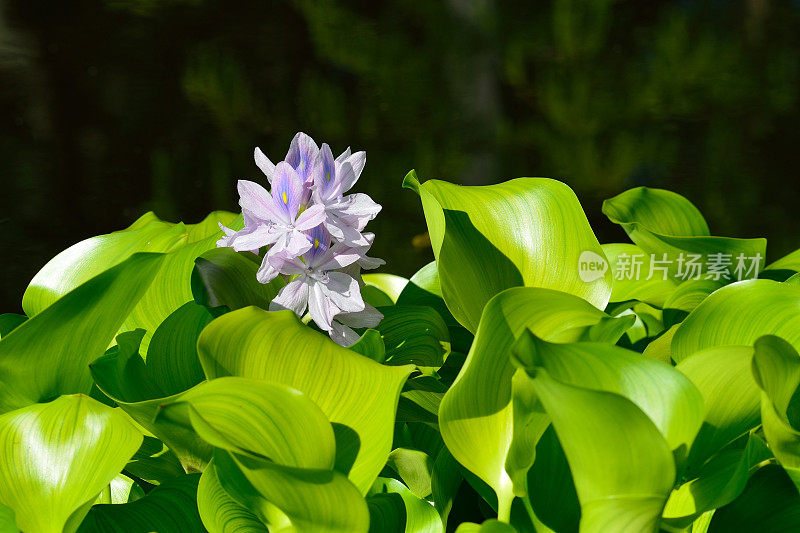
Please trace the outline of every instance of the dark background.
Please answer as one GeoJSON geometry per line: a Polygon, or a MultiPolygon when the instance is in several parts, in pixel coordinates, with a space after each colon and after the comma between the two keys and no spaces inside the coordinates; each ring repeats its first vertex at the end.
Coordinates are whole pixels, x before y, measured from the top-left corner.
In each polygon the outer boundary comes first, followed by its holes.
{"type": "Polygon", "coordinates": [[[373,253],[390,261],[385,270],[408,276],[432,257],[420,237],[426,228],[417,196],[399,187],[406,172],[414,167],[422,178],[440,178],[466,184],[486,184],[521,176],[559,177],[575,189],[602,243],[625,237],[599,213],[602,200],[632,186],[670,187],[699,205],[716,235],[769,238],[769,260],[799,247],[800,199],[800,2],[770,0],[669,2],[588,0],[527,2],[493,0],[389,1],[57,0],[0,0],[0,311],[17,311],[26,283],[49,258],[80,239],[123,228],[148,209],[171,221],[197,222],[212,209],[236,210],[235,181],[240,178],[262,179],[251,158],[258,144],[274,161],[281,160],[295,131],[303,130],[338,153],[348,145],[368,152],[368,162],[358,186],[385,207],[370,227],[378,235],[373,253]]]}

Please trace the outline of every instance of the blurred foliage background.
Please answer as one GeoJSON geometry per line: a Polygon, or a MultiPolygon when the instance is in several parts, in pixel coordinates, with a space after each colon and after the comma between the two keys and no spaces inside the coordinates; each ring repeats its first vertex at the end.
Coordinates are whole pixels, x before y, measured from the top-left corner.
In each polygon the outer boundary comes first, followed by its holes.
{"type": "Polygon", "coordinates": [[[632,186],[666,187],[686,195],[703,210],[715,234],[744,237],[768,236],[770,259],[800,247],[797,230],[800,219],[800,2],[771,0],[654,2],[596,0],[514,1],[488,0],[359,0],[225,1],[221,0],[0,0],[0,255],[0,311],[17,311],[26,283],[49,258],[77,240],[125,227],[147,209],[165,219],[196,222],[213,209],[237,210],[236,179],[262,179],[251,158],[258,144],[274,161],[281,160],[295,131],[303,130],[338,153],[348,146],[368,152],[368,163],[358,187],[385,207],[370,227],[378,235],[373,254],[388,259],[386,270],[409,275],[432,257],[424,241],[424,220],[416,195],[399,187],[406,172],[414,167],[422,178],[439,178],[466,184],[486,184],[521,176],[559,177],[575,189],[602,243],[624,238],[599,212],[602,200],[632,186]]]}

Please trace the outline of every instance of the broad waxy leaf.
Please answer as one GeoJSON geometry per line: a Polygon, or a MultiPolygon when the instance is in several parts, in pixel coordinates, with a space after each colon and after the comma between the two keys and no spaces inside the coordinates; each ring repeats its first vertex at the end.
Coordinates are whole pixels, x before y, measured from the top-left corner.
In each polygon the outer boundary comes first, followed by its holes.
{"type": "Polygon", "coordinates": [[[498,495],[501,509],[506,513],[514,495],[512,480],[506,471],[506,461],[513,433],[512,398],[512,378],[516,369],[511,362],[511,345],[528,328],[541,337],[551,341],[568,342],[590,337],[594,340],[615,342],[632,321],[632,317],[612,318],[580,298],[562,292],[539,288],[514,288],[502,292],[487,304],[472,347],[460,374],[443,398],[439,410],[439,423],[443,439],[456,460],[491,486],[498,495]]]}
{"type": "Polygon", "coordinates": [[[755,344],[755,352],[753,356],[753,376],[763,392],[761,399],[761,418],[765,436],[774,454],[796,486],[800,487],[800,400],[797,395],[797,391],[800,386],[800,357],[794,347],[781,338],[769,335],[758,339],[755,344]]]}
{"type": "Polygon", "coordinates": [[[690,313],[677,329],[671,345],[672,358],[678,362],[705,348],[728,345],[751,345],[762,335],[776,335],[788,341],[795,347],[800,347],[800,315],[797,311],[800,306],[800,287],[774,281],[758,279],[740,282],[722,288],[712,293],[690,313]]]}
{"type": "Polygon", "coordinates": [[[78,533],[180,533],[190,531],[202,531],[203,526],[198,513],[196,497],[200,474],[192,474],[175,478],[155,488],[142,498],[125,504],[111,505],[107,504],[95,505],[90,511],[78,530],[78,533]]]}
{"type": "Polygon", "coordinates": [[[232,310],[253,305],[267,310],[271,301],[285,284],[284,280],[280,275],[267,284],[260,284],[255,276],[262,260],[250,252],[235,252],[232,248],[223,247],[208,250],[195,259],[195,271],[192,278],[194,297],[198,303],[212,307],[225,306],[232,310]]]}
{"type": "Polygon", "coordinates": [[[657,532],[662,508],[672,488],[676,474],[672,451],[653,421],[630,400],[619,394],[566,384],[550,376],[545,368],[537,368],[532,379],[538,395],[551,419],[566,454],[581,504],[581,531],[657,532]]]}
{"type": "Polygon", "coordinates": [[[374,286],[379,289],[391,299],[393,303],[397,303],[398,298],[407,284],[409,280],[397,275],[382,273],[368,273],[362,275],[363,281],[368,285],[374,286]]]}
{"type": "Polygon", "coordinates": [[[411,366],[392,367],[381,365],[363,356],[336,344],[325,336],[303,325],[293,312],[269,312],[250,307],[226,314],[216,319],[202,331],[198,343],[201,363],[208,379],[226,376],[250,377],[284,384],[301,391],[320,407],[334,425],[337,436],[337,465],[349,465],[349,478],[365,494],[384,465],[391,450],[394,416],[401,388],[411,371],[411,366]]]}
{"type": "Polygon", "coordinates": [[[260,521],[257,516],[227,493],[220,482],[213,458],[201,475],[197,491],[197,504],[203,524],[210,533],[267,533],[267,526],[260,521]]]}
{"type": "Polygon", "coordinates": [[[608,302],[611,292],[611,271],[602,272],[599,278],[586,282],[579,276],[579,261],[585,251],[605,262],[602,250],[573,191],[563,183],[545,178],[521,178],[490,186],[460,186],[436,180],[420,184],[412,170],[406,177],[404,186],[415,190],[421,198],[436,261],[444,299],[455,318],[471,332],[476,332],[483,308],[491,298],[503,290],[516,286],[540,287],[562,291],[581,297],[602,310],[608,302]]]}
{"type": "Polygon", "coordinates": [[[404,485],[395,479],[385,478],[378,478],[367,496],[367,502],[370,513],[370,531],[377,531],[389,533],[444,533],[444,528],[438,513],[428,502],[417,496],[404,485]]]}
{"type": "MultiPolygon", "coordinates": [[[[757,258],[759,272],[763,265],[766,249],[766,239],[741,239],[711,236],[708,226],[702,215],[690,201],[678,194],[668,190],[638,187],[624,192],[604,202],[602,210],[611,221],[621,225],[633,242],[647,254],[654,254],[656,260],[666,259],[669,273],[676,278],[684,278],[679,271],[681,253],[687,259],[689,254],[697,254],[701,256],[700,264],[707,265],[715,254],[729,254],[727,267],[723,268],[730,280],[736,278],[737,259],[740,254],[747,259],[746,266],[750,266],[750,258],[757,258]]],[[[755,277],[756,273],[754,268],[750,273],[744,272],[742,277],[755,277]]],[[[708,275],[704,270],[701,275],[708,275]]]]}
{"type": "Polygon", "coordinates": [[[81,394],[61,397],[49,403],[32,405],[0,415],[0,504],[14,511],[16,524],[21,531],[49,533],[74,532],[100,493],[122,469],[142,442],[142,434],[119,412],[81,394]]]}
{"type": "Polygon", "coordinates": [[[213,212],[203,222],[194,225],[172,224],[159,220],[151,213],[146,214],[125,230],[88,239],[74,245],[55,257],[35,276],[23,297],[23,308],[28,316],[33,316],[43,311],[62,296],[91,278],[123,262],[137,252],[161,252],[165,254],[163,266],[118,331],[127,331],[142,327],[148,332],[143,341],[143,353],[147,352],[150,336],[163,319],[180,306],[192,299],[191,276],[195,258],[207,250],[214,248],[221,232],[216,223],[221,222],[234,227],[237,215],[224,212],[213,212]]]}
{"type": "Polygon", "coordinates": [[[602,244],[603,251],[608,261],[610,270],[614,275],[611,298],[611,302],[621,302],[629,300],[636,300],[660,307],[664,307],[664,303],[675,290],[679,283],[670,277],[664,278],[663,274],[655,269],[655,265],[651,265],[651,256],[635,245],[624,243],[602,244]],[[638,272],[631,266],[633,261],[640,262],[638,272]]]}
{"type": "Polygon", "coordinates": [[[443,343],[449,348],[449,332],[447,326],[441,317],[433,308],[421,306],[398,306],[378,308],[384,314],[384,318],[376,328],[381,333],[386,351],[385,356],[387,364],[395,365],[414,364],[420,367],[433,367],[438,368],[442,366],[447,350],[443,343]]]}
{"type": "Polygon", "coordinates": [[[768,465],[758,470],[751,478],[742,494],[732,503],[715,511],[708,530],[709,533],[725,533],[735,531],[768,531],[772,532],[795,531],[800,528],[800,496],[785,472],[777,465],[768,465]]]}
{"type": "Polygon", "coordinates": [[[161,267],[164,256],[159,254],[137,254],[83,284],[34,317],[26,321],[0,340],[0,382],[4,383],[0,390],[0,413],[41,401],[47,401],[61,394],[89,393],[93,384],[87,364],[103,354],[123,322],[142,297],[161,267]]]}

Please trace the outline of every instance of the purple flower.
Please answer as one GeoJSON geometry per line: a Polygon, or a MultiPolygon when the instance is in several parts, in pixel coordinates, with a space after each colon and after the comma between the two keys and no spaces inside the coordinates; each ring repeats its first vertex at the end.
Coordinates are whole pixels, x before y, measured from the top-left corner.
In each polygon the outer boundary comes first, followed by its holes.
{"type": "Polygon", "coordinates": [[[369,221],[375,218],[381,209],[380,205],[374,202],[368,195],[361,193],[343,196],[357,181],[365,165],[366,159],[365,152],[350,153],[349,149],[334,160],[330,147],[324,143],[318,155],[313,172],[313,202],[324,206],[326,215],[324,225],[334,238],[351,246],[367,246],[369,243],[361,233],[369,221]]]}
{"type": "Polygon", "coordinates": [[[332,322],[337,315],[343,312],[357,312],[365,310],[365,304],[361,296],[359,284],[352,276],[336,270],[357,262],[361,256],[358,250],[344,247],[340,244],[330,246],[330,234],[320,225],[309,232],[308,239],[311,248],[300,258],[284,253],[274,255],[271,261],[273,267],[280,273],[297,277],[283,288],[272,302],[270,310],[290,309],[302,317],[307,307],[312,320],[322,329],[329,332],[333,329],[332,322]]]}

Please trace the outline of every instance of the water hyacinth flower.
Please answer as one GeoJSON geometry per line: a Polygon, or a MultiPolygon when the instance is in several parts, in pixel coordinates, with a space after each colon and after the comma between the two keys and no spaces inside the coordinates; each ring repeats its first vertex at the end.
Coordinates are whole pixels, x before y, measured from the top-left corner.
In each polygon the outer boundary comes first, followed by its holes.
{"type": "Polygon", "coordinates": [[[366,154],[362,151],[354,153],[348,148],[335,159],[329,146],[323,142],[321,149],[307,134],[297,133],[293,139],[284,161],[275,164],[257,147],[254,152],[255,162],[272,187],[270,191],[252,181],[240,180],[237,185],[244,221],[244,228],[238,231],[220,225],[224,235],[216,244],[240,251],[265,252],[257,276],[258,282],[267,283],[281,274],[289,281],[273,301],[269,309],[290,309],[301,316],[308,310],[311,319],[341,345],[353,344],[359,336],[352,328],[375,327],[383,317],[377,310],[364,302],[360,293],[361,269],[372,269],[384,264],[383,260],[367,256],[375,235],[363,232],[367,224],[382,208],[364,193],[345,195],[358,181],[366,162],[366,154]]]}

